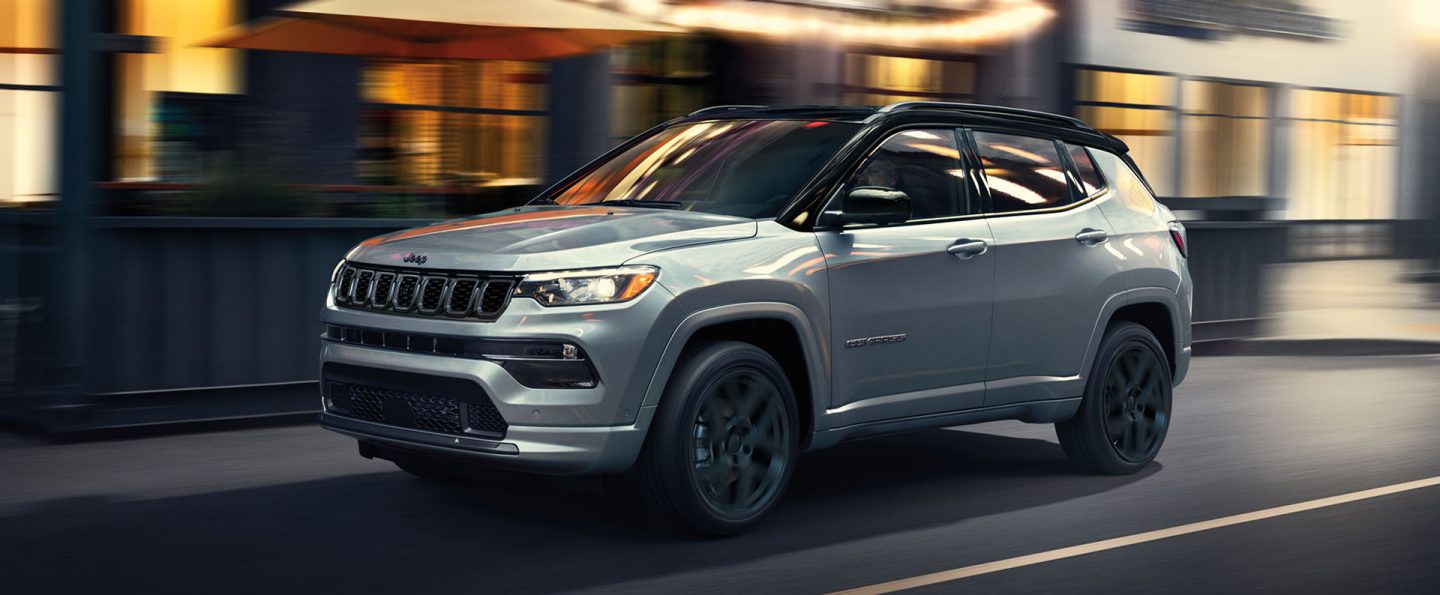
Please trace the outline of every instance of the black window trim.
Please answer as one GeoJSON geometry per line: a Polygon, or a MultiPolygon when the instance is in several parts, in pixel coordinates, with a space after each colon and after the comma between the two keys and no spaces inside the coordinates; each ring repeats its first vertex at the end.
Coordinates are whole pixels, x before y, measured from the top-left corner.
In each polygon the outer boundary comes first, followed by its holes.
{"type": "Polygon", "coordinates": [[[843,172],[818,211],[819,215],[811,231],[815,232],[826,231],[843,232],[866,229],[891,228],[978,219],[984,218],[989,208],[988,193],[980,192],[979,184],[975,183],[977,173],[976,164],[962,134],[963,128],[954,124],[934,123],[912,123],[890,128],[871,146],[843,172]],[[902,223],[881,226],[872,224],[828,224],[829,213],[839,212],[831,207],[841,199],[841,194],[850,180],[863,169],[886,142],[905,131],[918,130],[949,130],[956,135],[955,141],[959,154],[959,166],[965,173],[964,180],[953,180],[959,190],[968,194],[973,194],[981,212],[971,214],[908,220],[902,223]]]}
{"type": "MultiPolygon", "coordinates": [[[[1060,206],[1007,212],[995,212],[988,185],[978,153],[978,146],[974,138],[973,132],[990,132],[1050,140],[1064,144],[1068,142],[1053,137],[1039,136],[1007,129],[1002,127],[982,126],[961,127],[967,141],[965,150],[969,152],[974,164],[972,174],[983,192],[985,208],[984,216],[988,218],[1019,216],[1069,211],[1088,204],[1107,194],[1110,189],[1110,185],[1096,163],[1097,174],[1104,184],[1101,190],[1077,200],[1075,187],[1072,181],[1067,183],[1071,190],[1072,200],[1060,206]]],[[[1067,151],[1057,146],[1058,151],[1067,171],[1067,178],[1071,178],[1074,168],[1067,151]]],[[[1090,147],[1075,142],[1075,146],[1079,146],[1089,151],[1090,147]]]]}

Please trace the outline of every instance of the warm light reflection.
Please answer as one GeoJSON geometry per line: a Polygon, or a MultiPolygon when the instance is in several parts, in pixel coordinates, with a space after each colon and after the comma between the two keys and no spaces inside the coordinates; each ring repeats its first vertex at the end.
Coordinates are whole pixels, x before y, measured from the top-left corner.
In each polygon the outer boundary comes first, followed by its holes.
{"type": "Polygon", "coordinates": [[[1035,0],[1005,0],[983,14],[936,21],[882,21],[863,14],[800,6],[735,1],[677,5],[661,0],[620,0],[616,5],[621,9],[642,17],[691,29],[710,29],[780,38],[808,37],[829,39],[851,44],[874,44],[925,47],[989,44],[1025,36],[1048,24],[1056,16],[1053,8],[1035,0]]]}
{"type": "Polygon", "coordinates": [[[1038,168],[1033,170],[1036,174],[1052,180],[1059,183],[1064,184],[1068,184],[1068,179],[1064,173],[1057,169],[1053,168],[1038,168]]]}
{"type": "Polygon", "coordinates": [[[992,192],[998,192],[1009,196],[1028,204],[1044,204],[1046,201],[1043,197],[1031,189],[1006,179],[993,175],[988,177],[988,186],[992,192]]]}
{"type": "Polygon", "coordinates": [[[1007,144],[991,142],[986,147],[1014,155],[1032,163],[1044,163],[1048,162],[1047,158],[1041,156],[1035,153],[1028,151],[1007,144]]]}

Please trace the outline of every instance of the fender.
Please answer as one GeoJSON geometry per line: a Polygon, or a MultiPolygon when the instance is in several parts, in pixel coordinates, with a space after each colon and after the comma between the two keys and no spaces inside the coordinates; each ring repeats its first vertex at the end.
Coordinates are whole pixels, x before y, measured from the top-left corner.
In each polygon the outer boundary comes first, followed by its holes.
{"type": "Polygon", "coordinates": [[[1142,287],[1119,292],[1108,298],[1095,320],[1095,324],[1078,373],[1082,386],[1088,377],[1108,323],[1118,309],[1130,305],[1144,303],[1158,303],[1168,310],[1174,341],[1173,349],[1178,363],[1182,353],[1184,335],[1180,327],[1180,317],[1176,314],[1180,309],[1179,300],[1174,290],[1163,287],[1142,287]]]}
{"type": "Polygon", "coordinates": [[[666,386],[686,345],[696,332],[706,327],[721,323],[762,319],[780,320],[791,325],[799,335],[811,388],[812,429],[818,429],[818,412],[824,412],[830,393],[828,367],[828,356],[821,341],[801,309],[791,304],[779,302],[756,302],[712,307],[692,312],[677,325],[665,347],[659,362],[644,394],[641,407],[649,408],[658,406],[666,386]]]}

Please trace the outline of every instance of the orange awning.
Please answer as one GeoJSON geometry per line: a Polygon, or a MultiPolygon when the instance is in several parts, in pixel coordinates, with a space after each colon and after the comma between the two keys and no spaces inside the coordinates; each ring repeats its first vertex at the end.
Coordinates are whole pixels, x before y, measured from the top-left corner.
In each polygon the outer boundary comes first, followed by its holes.
{"type": "Polygon", "coordinates": [[[646,22],[602,8],[564,0],[401,0],[311,0],[277,10],[279,16],[256,21],[202,44],[211,47],[304,52],[360,56],[424,59],[482,59],[545,60],[595,52],[616,45],[684,31],[668,25],[646,22]]]}

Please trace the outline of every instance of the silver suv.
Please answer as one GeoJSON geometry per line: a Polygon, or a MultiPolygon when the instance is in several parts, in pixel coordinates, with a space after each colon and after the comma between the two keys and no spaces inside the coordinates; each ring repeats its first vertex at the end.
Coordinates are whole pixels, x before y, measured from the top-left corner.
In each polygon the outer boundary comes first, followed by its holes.
{"type": "Polygon", "coordinates": [[[431,479],[486,465],[550,474],[614,474],[631,471],[654,510],[699,533],[730,534],[752,524],[781,500],[801,452],[864,436],[1006,419],[1055,424],[1063,451],[1079,466],[1099,473],[1133,473],[1155,458],[1169,426],[1172,388],[1185,377],[1190,357],[1191,280],[1186,269],[1186,231],[1156,199],[1121,141],[1072,118],[1002,107],[907,101],[881,108],[725,106],[705,109],[648,130],[556,184],[524,207],[377,236],[354,247],[336,269],[324,311],[322,426],[359,439],[361,455],[392,460],[406,471],[431,479]]]}

